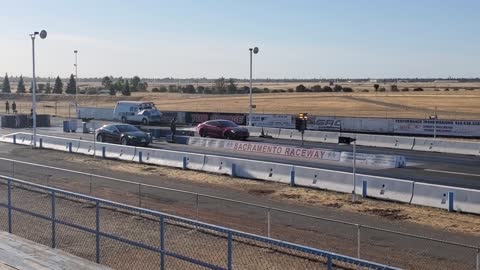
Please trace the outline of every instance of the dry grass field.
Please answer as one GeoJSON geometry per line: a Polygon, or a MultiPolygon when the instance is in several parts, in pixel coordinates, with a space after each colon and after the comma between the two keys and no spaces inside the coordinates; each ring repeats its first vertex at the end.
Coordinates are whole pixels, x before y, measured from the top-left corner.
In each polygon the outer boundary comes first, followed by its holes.
{"type": "MultiPolygon", "coordinates": [[[[378,117],[385,118],[404,117],[425,118],[432,114],[436,108],[440,119],[480,119],[480,83],[406,83],[398,84],[399,89],[408,87],[410,92],[389,92],[389,85],[379,84],[387,89],[387,92],[374,92],[373,83],[345,83],[343,87],[352,87],[355,92],[351,93],[276,93],[254,94],[255,112],[260,113],[295,114],[299,112],[306,112],[312,115],[378,117]],[[425,91],[416,93],[411,90],[416,87],[422,87],[425,91]],[[371,92],[361,92],[366,88],[371,92]]],[[[79,96],[78,101],[80,106],[103,107],[113,107],[118,100],[138,100],[154,102],[161,111],[198,111],[221,112],[248,112],[248,95],[211,95],[143,92],[144,93],[133,93],[131,97],[90,96],[84,95],[79,96]]],[[[57,95],[39,95],[38,112],[66,116],[75,114],[75,108],[68,105],[73,101],[73,96],[57,95]]],[[[1,100],[16,99],[19,111],[29,113],[31,106],[31,96],[27,94],[23,96],[0,96],[1,100]]],[[[283,88],[294,87],[300,83],[283,84],[265,83],[258,83],[256,87],[283,88]]],[[[305,84],[308,88],[313,84],[305,84]]],[[[149,88],[156,86],[151,84],[149,88]]]]}

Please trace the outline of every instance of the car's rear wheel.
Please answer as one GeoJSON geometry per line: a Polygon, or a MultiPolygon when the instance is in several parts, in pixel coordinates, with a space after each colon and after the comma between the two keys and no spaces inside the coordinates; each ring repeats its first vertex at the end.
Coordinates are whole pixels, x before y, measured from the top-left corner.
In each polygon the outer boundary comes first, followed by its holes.
{"type": "Polygon", "coordinates": [[[128,141],[126,137],[122,137],[121,140],[121,144],[123,145],[127,145],[128,143],[128,141]]]}
{"type": "Polygon", "coordinates": [[[201,137],[208,137],[206,135],[206,131],[202,129],[202,130],[199,131],[200,138],[201,137]]]}
{"type": "Polygon", "coordinates": [[[98,134],[97,137],[97,141],[99,142],[103,142],[103,136],[100,134],[98,134]]]}
{"type": "Polygon", "coordinates": [[[234,134],[233,134],[230,132],[225,132],[224,134],[224,138],[227,139],[234,139],[234,134]]]}

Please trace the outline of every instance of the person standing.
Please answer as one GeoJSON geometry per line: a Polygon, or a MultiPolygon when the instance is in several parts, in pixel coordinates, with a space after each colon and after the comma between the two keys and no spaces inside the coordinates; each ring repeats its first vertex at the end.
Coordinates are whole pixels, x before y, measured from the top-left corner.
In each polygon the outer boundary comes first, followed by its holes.
{"type": "Polygon", "coordinates": [[[176,128],[177,122],[176,117],[174,117],[171,122],[170,129],[171,129],[172,137],[172,142],[175,142],[175,138],[176,128]]]}
{"type": "Polygon", "coordinates": [[[15,115],[17,113],[16,108],[16,104],[14,100],[12,103],[12,111],[15,115]]]}
{"type": "Polygon", "coordinates": [[[7,100],[5,104],[6,113],[9,114],[10,110],[10,108],[8,100],[7,100]]]}

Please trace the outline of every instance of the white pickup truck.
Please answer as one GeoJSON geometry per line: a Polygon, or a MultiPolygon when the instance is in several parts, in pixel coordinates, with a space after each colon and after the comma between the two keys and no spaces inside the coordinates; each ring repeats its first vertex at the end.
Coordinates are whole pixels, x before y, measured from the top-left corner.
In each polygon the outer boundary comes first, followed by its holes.
{"type": "Polygon", "coordinates": [[[151,102],[120,101],[118,101],[115,107],[113,114],[113,118],[118,121],[125,123],[140,123],[144,125],[147,125],[160,122],[161,112],[156,109],[155,105],[151,102]]]}

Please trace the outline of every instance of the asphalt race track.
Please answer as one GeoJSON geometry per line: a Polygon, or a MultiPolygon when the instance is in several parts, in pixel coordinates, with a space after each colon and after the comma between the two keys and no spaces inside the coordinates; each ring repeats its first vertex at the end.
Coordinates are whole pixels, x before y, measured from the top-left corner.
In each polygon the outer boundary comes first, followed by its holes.
{"type": "MultiPolygon", "coordinates": [[[[435,184],[475,189],[480,189],[480,157],[463,155],[425,152],[384,148],[357,146],[357,153],[385,154],[402,155],[406,157],[407,161],[407,168],[401,168],[383,169],[364,167],[357,167],[357,173],[386,177],[402,179],[435,184]]],[[[295,165],[342,171],[351,172],[352,168],[350,164],[336,162],[273,156],[265,154],[251,153],[233,152],[229,150],[199,147],[168,143],[164,141],[158,140],[152,144],[152,147],[161,149],[183,151],[258,160],[269,162],[285,163],[295,165]]],[[[73,133],[64,133],[58,128],[38,128],[38,134],[66,137],[79,138],[87,140],[93,140],[93,134],[73,133]]],[[[311,148],[318,148],[348,151],[352,151],[352,146],[344,145],[310,142],[306,142],[304,147],[311,148]]],[[[295,140],[252,138],[249,141],[296,146],[300,146],[301,142],[295,140]]],[[[2,129],[2,134],[7,134],[17,132],[31,132],[31,130],[25,129],[2,129]]]]}

